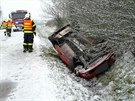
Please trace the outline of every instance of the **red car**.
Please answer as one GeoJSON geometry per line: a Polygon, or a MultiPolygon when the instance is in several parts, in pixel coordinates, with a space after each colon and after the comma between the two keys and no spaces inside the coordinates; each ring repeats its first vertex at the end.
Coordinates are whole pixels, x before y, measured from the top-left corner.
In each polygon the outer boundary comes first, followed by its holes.
{"type": "Polygon", "coordinates": [[[115,55],[111,48],[107,46],[107,42],[103,39],[96,37],[87,36],[87,37],[80,34],[75,33],[71,28],[70,25],[67,25],[52,34],[48,39],[50,40],[58,54],[63,63],[66,64],[69,69],[75,73],[76,73],[77,76],[87,79],[89,79],[96,76],[97,75],[102,73],[109,69],[109,68],[115,61],[115,55]]]}

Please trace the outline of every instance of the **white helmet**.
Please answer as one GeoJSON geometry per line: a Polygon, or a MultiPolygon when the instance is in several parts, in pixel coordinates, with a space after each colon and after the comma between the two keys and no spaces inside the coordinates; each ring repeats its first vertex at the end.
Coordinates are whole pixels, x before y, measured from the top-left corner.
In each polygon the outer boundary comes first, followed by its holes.
{"type": "Polygon", "coordinates": [[[25,16],[25,19],[30,18],[30,16],[28,12],[25,16]]]}

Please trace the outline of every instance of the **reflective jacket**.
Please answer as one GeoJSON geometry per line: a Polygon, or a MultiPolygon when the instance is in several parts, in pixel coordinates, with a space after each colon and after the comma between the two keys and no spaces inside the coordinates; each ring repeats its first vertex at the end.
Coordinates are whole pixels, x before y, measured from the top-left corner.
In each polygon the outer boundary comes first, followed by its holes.
{"type": "Polygon", "coordinates": [[[28,19],[24,19],[24,23],[23,26],[24,24],[23,29],[24,33],[34,33],[36,25],[35,24],[33,21],[34,20],[28,19]]]}
{"type": "Polygon", "coordinates": [[[12,21],[8,21],[7,24],[7,29],[12,29],[12,25],[13,25],[12,21]]]}
{"type": "Polygon", "coordinates": [[[2,27],[5,28],[7,27],[7,22],[5,21],[2,22],[2,27]]]}

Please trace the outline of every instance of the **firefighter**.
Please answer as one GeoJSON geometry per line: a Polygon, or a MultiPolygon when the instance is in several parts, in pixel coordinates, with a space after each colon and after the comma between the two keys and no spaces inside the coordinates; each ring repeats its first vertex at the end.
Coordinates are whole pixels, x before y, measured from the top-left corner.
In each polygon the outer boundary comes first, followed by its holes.
{"type": "Polygon", "coordinates": [[[11,32],[13,23],[10,18],[7,22],[6,32],[9,37],[11,36],[11,32]]]}
{"type": "Polygon", "coordinates": [[[36,27],[36,26],[33,20],[31,19],[30,14],[26,14],[25,16],[23,26],[24,24],[23,28],[24,36],[23,48],[24,48],[23,52],[29,51],[30,52],[34,51],[33,50],[33,46],[34,34],[36,37],[36,31],[35,33],[36,27]]]}
{"type": "MultiPolygon", "coordinates": [[[[4,20],[1,25],[2,30],[3,29],[6,29],[7,27],[7,22],[4,20]]],[[[4,31],[4,35],[6,36],[6,31],[4,31]]]]}
{"type": "Polygon", "coordinates": [[[6,29],[7,25],[7,22],[4,20],[1,25],[2,28],[6,29]]]}

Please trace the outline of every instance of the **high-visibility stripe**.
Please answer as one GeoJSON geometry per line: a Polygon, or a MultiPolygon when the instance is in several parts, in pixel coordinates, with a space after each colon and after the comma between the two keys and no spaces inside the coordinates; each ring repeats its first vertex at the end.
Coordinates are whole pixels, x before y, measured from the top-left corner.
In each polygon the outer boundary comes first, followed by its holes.
{"type": "Polygon", "coordinates": [[[24,33],[33,33],[33,31],[25,31],[24,29],[24,33]]]}
{"type": "Polygon", "coordinates": [[[23,45],[28,45],[28,43],[23,43],[23,45]]]}
{"type": "Polygon", "coordinates": [[[28,43],[29,46],[32,46],[34,44],[32,43],[28,43]]]}
{"type": "Polygon", "coordinates": [[[25,22],[24,25],[30,25],[31,27],[31,23],[27,22],[29,23],[25,22]]]}
{"type": "Polygon", "coordinates": [[[25,25],[28,26],[32,26],[32,21],[30,20],[24,20],[24,27],[25,25]]]}
{"type": "Polygon", "coordinates": [[[13,26],[9,24],[8,26],[11,27],[9,26],[13,26]]]}
{"type": "Polygon", "coordinates": [[[27,45],[32,46],[34,44],[32,43],[23,43],[23,45],[27,45]]]}
{"type": "Polygon", "coordinates": [[[12,25],[8,25],[7,28],[12,28],[12,25]]]}
{"type": "Polygon", "coordinates": [[[32,27],[24,27],[24,30],[29,31],[33,30],[32,29],[32,27]]]}

